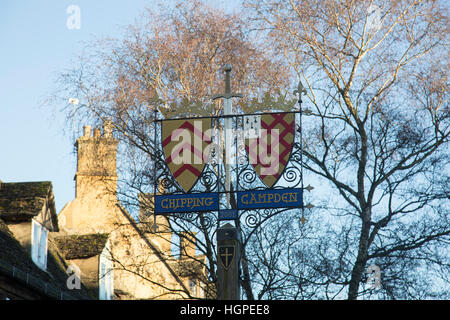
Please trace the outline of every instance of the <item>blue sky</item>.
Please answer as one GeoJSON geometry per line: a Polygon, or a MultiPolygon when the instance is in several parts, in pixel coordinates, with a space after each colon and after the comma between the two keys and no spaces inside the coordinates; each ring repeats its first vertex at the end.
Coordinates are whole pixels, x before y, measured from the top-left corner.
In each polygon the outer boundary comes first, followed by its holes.
{"type": "MultiPolygon", "coordinates": [[[[32,181],[49,181],[53,183],[57,211],[59,212],[66,203],[74,198],[74,176],[76,169],[76,157],[73,151],[74,136],[72,132],[63,133],[64,125],[64,116],[57,105],[42,104],[55,87],[54,81],[57,74],[69,66],[81,51],[83,44],[101,36],[121,37],[122,27],[132,24],[145,8],[155,6],[155,1],[144,0],[116,1],[97,0],[93,1],[75,0],[69,1],[43,0],[37,1],[0,1],[0,180],[7,182],[32,181]],[[66,11],[71,4],[80,8],[80,29],[69,29],[65,23],[70,16],[66,11]]],[[[218,7],[231,11],[236,1],[217,1],[211,1],[218,7]]]]}

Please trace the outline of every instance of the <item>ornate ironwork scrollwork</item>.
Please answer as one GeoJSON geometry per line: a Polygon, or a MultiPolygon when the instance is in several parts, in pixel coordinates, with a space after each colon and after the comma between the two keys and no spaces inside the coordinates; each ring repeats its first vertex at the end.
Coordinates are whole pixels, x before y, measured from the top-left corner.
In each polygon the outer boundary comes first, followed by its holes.
{"type": "Polygon", "coordinates": [[[199,227],[200,226],[208,230],[212,228],[216,222],[216,219],[210,214],[203,214],[202,216],[198,215],[197,219],[197,223],[199,227]],[[201,220],[203,221],[200,221],[201,220]]]}
{"type": "Polygon", "coordinates": [[[199,180],[199,183],[203,190],[207,190],[208,192],[213,191],[217,189],[218,179],[217,172],[214,170],[209,166],[207,166],[202,174],[202,175],[199,180]]]}
{"type": "Polygon", "coordinates": [[[254,228],[254,227],[258,226],[259,222],[259,216],[255,213],[252,212],[245,215],[245,225],[250,228],[254,228]]]}
{"type": "Polygon", "coordinates": [[[290,186],[297,186],[297,185],[300,181],[299,182],[300,176],[300,169],[296,167],[292,166],[286,169],[283,174],[283,178],[287,183],[291,183],[290,186]],[[291,184],[293,183],[297,183],[295,185],[291,184]]]}
{"type": "Polygon", "coordinates": [[[244,190],[248,188],[248,186],[253,184],[257,179],[257,175],[256,173],[251,166],[247,166],[239,172],[240,178],[239,180],[240,184],[239,186],[240,190],[244,190]]]}

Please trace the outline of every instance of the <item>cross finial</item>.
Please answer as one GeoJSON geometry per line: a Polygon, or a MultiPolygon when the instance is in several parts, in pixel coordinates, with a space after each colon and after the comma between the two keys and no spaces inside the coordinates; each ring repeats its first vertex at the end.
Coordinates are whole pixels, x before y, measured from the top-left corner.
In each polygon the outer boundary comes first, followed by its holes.
{"type": "Polygon", "coordinates": [[[299,79],[298,88],[292,92],[294,93],[292,94],[297,95],[298,93],[299,99],[299,103],[303,102],[302,101],[302,94],[306,94],[307,92],[303,85],[301,81],[299,79]]]}

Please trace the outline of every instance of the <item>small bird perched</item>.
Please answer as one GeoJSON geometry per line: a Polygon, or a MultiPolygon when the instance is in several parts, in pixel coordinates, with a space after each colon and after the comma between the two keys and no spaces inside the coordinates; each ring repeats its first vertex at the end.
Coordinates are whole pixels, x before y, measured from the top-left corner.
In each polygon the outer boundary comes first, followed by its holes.
{"type": "Polygon", "coordinates": [[[79,104],[79,100],[76,98],[69,98],[69,103],[74,105],[78,105],[79,104]]]}

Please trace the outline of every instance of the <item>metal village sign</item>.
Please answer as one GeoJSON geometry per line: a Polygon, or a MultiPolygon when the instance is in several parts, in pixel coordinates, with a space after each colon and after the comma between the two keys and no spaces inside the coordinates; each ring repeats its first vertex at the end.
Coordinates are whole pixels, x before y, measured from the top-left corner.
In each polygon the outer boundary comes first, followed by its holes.
{"type": "MultiPolygon", "coordinates": [[[[155,179],[154,214],[209,212],[219,212],[219,220],[233,220],[245,215],[245,211],[276,208],[303,208],[303,181],[301,164],[301,137],[296,137],[296,132],[301,132],[301,111],[276,112],[238,115],[232,114],[231,99],[242,95],[230,93],[230,75],[231,67],[226,65],[225,94],[215,95],[213,99],[224,98],[224,114],[220,116],[201,116],[193,118],[155,119],[155,148],[157,154],[155,168],[155,179]],[[157,148],[157,131],[160,132],[161,147],[157,148]],[[224,145],[224,159],[220,159],[223,149],[224,145]],[[157,195],[158,188],[163,190],[157,195]],[[219,170],[218,166],[223,166],[223,170],[219,170]],[[222,135],[218,128],[223,128],[222,135]]],[[[255,212],[250,212],[251,217],[255,218],[255,212]]],[[[296,90],[300,97],[302,93],[296,90]]]]}
{"type": "MultiPolygon", "coordinates": [[[[225,94],[214,95],[213,99],[223,99],[224,111],[220,116],[197,116],[193,118],[171,118],[157,119],[155,111],[154,129],[155,160],[154,173],[154,215],[167,214],[189,216],[195,220],[195,213],[213,214],[213,218],[203,217],[207,222],[217,220],[217,227],[224,220],[243,220],[248,227],[254,227],[274,214],[274,210],[300,208],[302,215],[300,221],[304,223],[303,189],[312,190],[310,186],[303,188],[301,122],[302,118],[301,95],[304,91],[301,85],[293,92],[299,95],[299,111],[266,112],[246,114],[232,114],[232,98],[243,97],[239,94],[231,93],[230,82],[231,66],[225,65],[225,94]],[[161,145],[158,149],[158,139],[161,145]]],[[[222,245],[218,245],[218,258],[226,273],[232,261],[240,260],[235,256],[239,250],[228,243],[236,243],[227,237],[227,230],[222,238],[222,245]]],[[[259,104],[269,110],[292,110],[296,102],[287,106],[281,101],[278,108],[264,101],[259,104]]],[[[253,99],[252,104],[259,103],[253,99]]]]}

